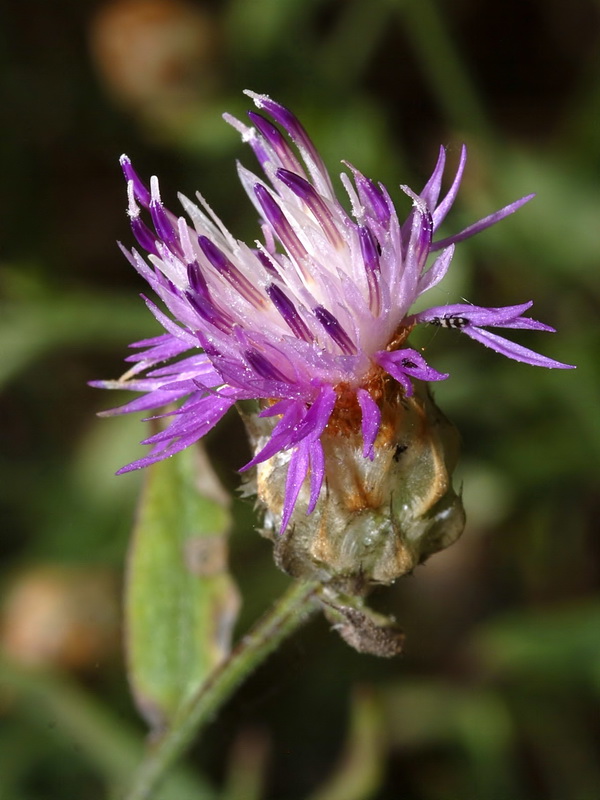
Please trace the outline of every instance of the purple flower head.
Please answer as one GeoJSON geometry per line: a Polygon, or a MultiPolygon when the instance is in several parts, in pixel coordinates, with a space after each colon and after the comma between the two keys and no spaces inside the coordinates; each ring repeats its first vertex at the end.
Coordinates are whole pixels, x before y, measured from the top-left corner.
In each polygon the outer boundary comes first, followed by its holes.
{"type": "Polygon", "coordinates": [[[360,430],[363,458],[372,460],[385,420],[387,395],[411,396],[414,381],[439,381],[449,376],[435,370],[406,342],[412,329],[420,323],[455,329],[514,360],[551,368],[569,368],[492,332],[488,328],[554,330],[523,315],[532,302],[498,309],[461,304],[436,307],[410,315],[415,300],[442,280],[450,265],[456,243],[502,220],[532,198],[530,194],[444,240],[433,240],[457,195],[466,160],[465,147],[450,189],[439,200],[446,153],[442,147],[434,171],[420,194],[401,186],[413,205],[406,219],[401,222],[387,190],[348,165],[351,175],[340,176],[353,210],[350,215],[336,198],[328,172],[309,136],[293,114],[266,96],[248,92],[259,112],[249,112],[251,126],[224,115],[255,153],[263,173],[261,178],[238,164],[239,177],[260,218],[263,238],[250,246],[234,238],[200,194],[198,206],[183,196],[180,200],[188,218],[174,216],[162,203],[156,177],[146,187],[125,155],[120,159],[127,182],[131,228],[147,260],[135,250],[124,253],[168,310],[166,314],[147,298],[147,305],[166,331],[161,335],[131,345],[139,351],[127,359],[133,366],[122,380],[94,382],[103,388],[126,388],[144,394],[109,414],[156,410],[168,404],[179,403],[167,428],[144,441],[153,447],[147,456],[125,467],[121,472],[144,467],[188,447],[207,433],[237,400],[259,400],[262,416],[275,418],[270,436],[243,471],[281,453],[289,454],[280,529],[286,529],[305,479],[310,487],[309,514],[320,499],[327,469],[322,438],[360,430]]]}

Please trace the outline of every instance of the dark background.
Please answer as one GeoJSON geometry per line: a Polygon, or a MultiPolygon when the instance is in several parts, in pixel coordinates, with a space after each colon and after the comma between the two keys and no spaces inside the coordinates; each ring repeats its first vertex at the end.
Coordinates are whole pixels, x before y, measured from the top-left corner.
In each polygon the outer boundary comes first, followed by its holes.
{"type": "MultiPolygon", "coordinates": [[[[118,632],[120,581],[141,473],[114,478],[115,469],[137,457],[144,430],[136,418],[97,420],[94,413],[113,404],[113,397],[88,388],[86,381],[120,375],[127,344],[157,331],[137,294],[145,288],[118,251],[115,239],[131,244],[118,156],[127,151],[143,175],[159,174],[165,201],[175,208],[177,191],[201,190],[237,237],[255,237],[255,219],[235,176],[235,157],[253,168],[253,156],[219,117],[226,109],[240,117],[249,106],[243,88],[269,93],[300,115],[334,175],[343,157],[401,197],[398,183],[421,187],[443,142],[454,165],[462,141],[470,148],[462,192],[447,227],[449,233],[533,190],[538,196],[514,217],[459,247],[452,272],[436,299],[499,306],[535,299],[534,317],[557,327],[558,334],[525,334],[518,341],[578,367],[577,371],[548,371],[510,362],[451,331],[437,332],[427,343],[430,363],[453,378],[435,388],[437,402],[462,432],[463,452],[457,482],[462,482],[469,523],[459,543],[375,598],[376,605],[393,612],[408,632],[405,655],[384,662],[352,652],[319,620],[304,630],[253,677],[228,705],[194,752],[192,762],[226,800],[354,800],[509,800],[592,800],[600,796],[598,699],[600,692],[598,321],[600,294],[600,35],[598,2],[441,0],[232,0],[223,2],[4,0],[0,23],[0,193],[2,229],[0,359],[3,647],[0,705],[0,779],[2,800],[104,798],[112,735],[126,727],[138,742],[144,733],[128,695],[118,632]],[[339,794],[332,775],[350,782],[339,794]]],[[[245,597],[240,631],[276,596],[286,582],[271,563],[269,544],[253,531],[251,506],[236,499],[231,568],[245,597]]],[[[240,426],[233,414],[207,441],[219,475],[232,492],[238,481],[240,426]]]]}

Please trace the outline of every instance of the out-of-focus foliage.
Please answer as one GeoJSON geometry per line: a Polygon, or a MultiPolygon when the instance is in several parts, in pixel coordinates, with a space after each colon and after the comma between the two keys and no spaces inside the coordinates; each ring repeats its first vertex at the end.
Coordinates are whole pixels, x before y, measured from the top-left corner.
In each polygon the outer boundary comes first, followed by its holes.
{"type": "MultiPolygon", "coordinates": [[[[195,750],[189,769],[174,776],[168,800],[211,798],[429,800],[484,798],[488,800],[594,800],[600,795],[598,717],[600,687],[599,502],[600,243],[599,6],[594,0],[485,3],[468,0],[96,0],[92,3],[7,0],[1,11],[0,87],[4,114],[0,160],[3,234],[0,317],[2,564],[2,641],[11,658],[0,666],[0,779],[3,800],[103,799],[106,786],[124,780],[137,759],[144,731],[127,693],[123,662],[108,635],[142,476],[113,477],[114,470],[137,457],[146,428],[134,418],[96,420],[93,413],[120,400],[86,387],[88,379],[117,377],[128,343],[158,330],[137,295],[144,287],[113,244],[131,242],[117,157],[126,150],[143,174],[159,173],[165,200],[174,208],[177,193],[200,189],[237,236],[256,237],[255,217],[236,180],[234,158],[252,166],[252,154],[220,119],[222,111],[244,114],[243,88],[269,93],[295,110],[309,129],[334,174],[342,157],[385,184],[401,206],[400,182],[419,188],[444,143],[455,162],[461,141],[469,145],[468,173],[447,230],[454,230],[532,190],[539,196],[513,217],[460,247],[451,276],[437,291],[436,300],[497,306],[535,300],[535,317],[557,327],[557,335],[522,333],[518,341],[579,367],[573,372],[546,371],[508,362],[452,331],[423,333],[428,361],[453,377],[436,387],[436,401],[462,432],[463,452],[459,469],[469,521],[463,539],[373,601],[393,610],[408,634],[405,656],[387,663],[353,653],[319,621],[304,631],[242,688],[195,750]],[[85,627],[99,638],[75,659],[30,637],[32,619],[43,619],[43,636],[79,621],[84,604],[74,588],[92,575],[107,576],[85,627]],[[34,585],[20,611],[9,600],[34,585]],[[49,595],[43,575],[62,576],[49,595]],[[30,647],[45,658],[31,666],[30,647]]],[[[231,565],[243,597],[241,632],[280,590],[286,579],[276,572],[248,501],[235,500],[231,565]]],[[[206,442],[216,471],[232,493],[246,455],[240,423],[233,415],[206,442]]]]}

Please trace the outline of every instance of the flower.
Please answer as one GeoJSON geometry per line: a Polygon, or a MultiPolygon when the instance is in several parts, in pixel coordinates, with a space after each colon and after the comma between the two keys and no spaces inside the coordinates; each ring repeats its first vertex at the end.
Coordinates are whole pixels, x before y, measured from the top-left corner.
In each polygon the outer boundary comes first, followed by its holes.
{"type": "Polygon", "coordinates": [[[238,400],[259,400],[261,417],[273,420],[269,435],[243,471],[283,453],[289,454],[280,530],[286,529],[305,480],[309,480],[308,514],[313,511],[321,495],[326,472],[323,438],[349,426],[362,433],[362,458],[372,461],[382,425],[383,398],[391,381],[405,398],[413,394],[413,382],[447,379],[406,343],[412,328],[421,323],[456,329],[513,360],[551,368],[569,368],[488,330],[498,328],[554,331],[549,327],[524,315],[533,302],[498,309],[464,304],[438,306],[410,314],[414,301],[442,280],[451,263],[456,243],[502,220],[532,198],[529,194],[446,239],[432,240],[457,196],[467,158],[464,146],[450,190],[439,200],[446,155],[443,146],[431,177],[419,194],[402,185],[402,190],[412,201],[412,210],[401,224],[385,186],[372,182],[351,165],[341,179],[353,209],[350,215],[336,198],[329,175],[315,147],[295,115],[267,96],[247,92],[261,113],[250,111],[250,127],[227,114],[223,116],[251,147],[265,175],[262,179],[238,164],[239,179],[260,216],[263,239],[250,246],[234,238],[200,194],[199,207],[183,196],[179,199],[191,222],[168,211],[162,203],[157,178],[152,176],[148,190],[125,155],[120,159],[127,182],[131,227],[150,264],[135,250],[123,252],[168,309],[168,316],[149,299],[145,302],[166,331],[161,335],[131,345],[140,351],[126,359],[134,365],[120,381],[97,381],[93,385],[144,392],[142,396],[107,414],[145,411],[180,402],[179,408],[158,416],[174,416],[167,428],[145,439],[152,452],[120,470],[138,469],[175,454],[204,436],[238,400]],[[142,209],[152,222],[154,231],[142,220],[142,209]]]}

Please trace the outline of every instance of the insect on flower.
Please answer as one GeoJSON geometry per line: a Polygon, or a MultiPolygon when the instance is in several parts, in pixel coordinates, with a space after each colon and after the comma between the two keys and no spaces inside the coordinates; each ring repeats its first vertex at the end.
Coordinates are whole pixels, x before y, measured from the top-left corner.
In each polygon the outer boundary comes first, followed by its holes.
{"type": "MultiPolygon", "coordinates": [[[[107,414],[155,410],[178,403],[168,427],[144,440],[153,450],[121,471],[137,469],[177,453],[205,435],[237,401],[257,400],[264,427],[255,435],[256,453],[243,470],[272,461],[287,475],[273,524],[285,531],[304,491],[303,511],[310,515],[335,479],[335,450],[343,437],[359,437],[365,480],[378,449],[385,448],[401,462],[403,445],[387,435],[396,424],[393,417],[423,382],[447,379],[407,343],[412,329],[421,322],[457,330],[503,355],[528,364],[558,369],[570,366],[538,354],[488,329],[554,330],[524,315],[533,302],[495,309],[456,303],[410,314],[414,301],[442,280],[450,266],[456,244],[509,216],[533,197],[525,196],[446,239],[433,240],[457,196],[466,162],[465,147],[447,193],[440,198],[446,155],[442,147],[433,173],[419,194],[402,185],[412,207],[401,222],[387,189],[348,164],[341,180],[353,210],[349,214],[334,195],[331,179],[316,148],[296,116],[268,96],[247,92],[258,110],[248,112],[250,125],[224,114],[253,151],[262,171],[261,177],[238,164],[238,176],[259,216],[262,238],[249,245],[235,238],[199,193],[197,205],[181,195],[180,200],[187,217],[174,215],[162,202],[156,176],[146,185],[136,174],[128,157],[120,159],[127,182],[131,228],[147,260],[137,250],[123,251],[166,308],[167,313],[148,298],[145,303],[164,328],[164,334],[131,345],[138,351],[127,359],[133,366],[120,381],[98,381],[93,385],[142,392],[142,396],[107,414]]],[[[356,507],[372,502],[370,489],[356,489],[356,507]]]]}
{"type": "Polygon", "coordinates": [[[469,325],[469,319],[465,317],[456,315],[443,315],[445,316],[435,317],[430,320],[430,324],[440,327],[447,328],[461,329],[469,325]]]}

